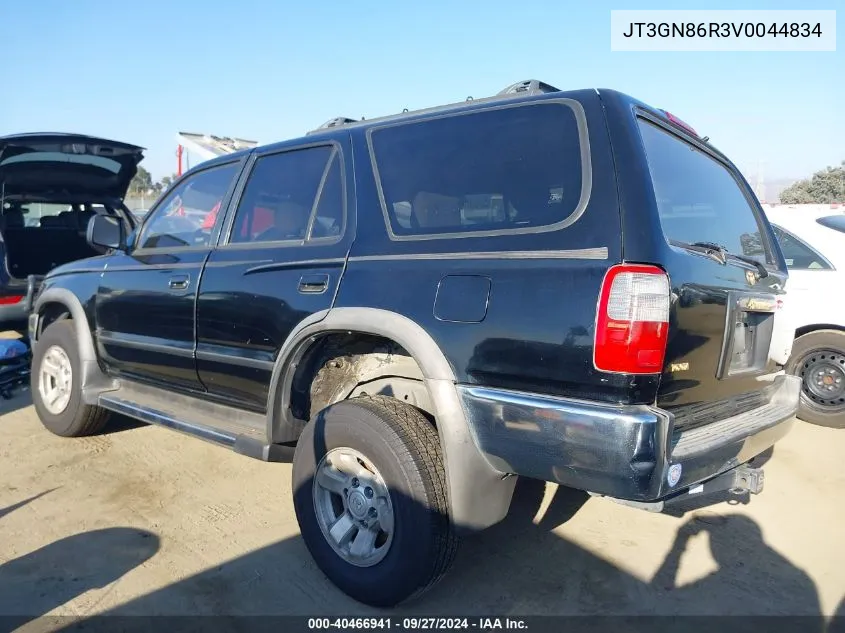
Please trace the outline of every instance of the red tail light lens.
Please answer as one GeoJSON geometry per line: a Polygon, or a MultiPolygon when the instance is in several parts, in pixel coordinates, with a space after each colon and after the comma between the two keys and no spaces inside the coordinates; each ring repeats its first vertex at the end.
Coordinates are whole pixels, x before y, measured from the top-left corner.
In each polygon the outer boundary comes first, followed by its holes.
{"type": "Polygon", "coordinates": [[[16,304],[21,302],[25,298],[22,296],[5,296],[0,298],[0,305],[11,305],[16,304]]]}
{"type": "Polygon", "coordinates": [[[660,373],[664,362],[668,333],[670,294],[669,280],[665,272],[655,266],[622,264],[610,268],[604,278],[600,294],[596,324],[594,352],[594,367],[601,371],[617,373],[638,374],[660,373]]]}

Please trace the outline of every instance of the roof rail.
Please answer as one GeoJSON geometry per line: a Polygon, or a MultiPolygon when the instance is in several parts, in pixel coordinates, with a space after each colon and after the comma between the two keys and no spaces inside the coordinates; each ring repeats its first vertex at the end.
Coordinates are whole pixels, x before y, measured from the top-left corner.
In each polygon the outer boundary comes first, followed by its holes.
{"type": "Polygon", "coordinates": [[[516,95],[524,96],[554,92],[559,92],[559,89],[544,82],[534,79],[517,82],[508,86],[497,94],[497,96],[516,95]]]}
{"type": "Polygon", "coordinates": [[[346,117],[336,117],[324,123],[317,128],[306,133],[308,135],[316,133],[324,130],[342,126],[348,124],[357,122],[357,120],[346,117]]]}

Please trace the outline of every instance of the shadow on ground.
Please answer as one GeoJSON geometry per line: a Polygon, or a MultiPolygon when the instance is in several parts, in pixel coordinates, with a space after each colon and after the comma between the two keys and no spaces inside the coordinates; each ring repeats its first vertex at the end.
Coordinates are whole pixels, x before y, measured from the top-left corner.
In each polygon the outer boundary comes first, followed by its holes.
{"type": "MultiPolygon", "coordinates": [[[[337,591],[316,567],[299,537],[283,540],[109,609],[104,615],[120,616],[163,615],[392,615],[500,615],[788,615],[817,616],[803,621],[799,631],[824,631],[818,595],[813,580],[766,544],[757,523],[742,515],[713,515],[683,523],[661,568],[649,582],[643,580],[552,531],[573,516],[588,498],[582,493],[560,488],[542,517],[535,518],[543,498],[543,483],[526,480],[519,482],[511,512],[503,522],[480,535],[465,540],[453,570],[436,587],[417,600],[387,612],[365,607],[337,591]],[[689,584],[677,587],[676,572],[690,537],[707,532],[712,555],[719,569],[689,584]]],[[[34,616],[45,613],[92,588],[111,583],[152,556],[159,546],[156,536],[123,527],[82,534],[62,540],[0,566],[0,585],[12,589],[0,596],[0,613],[34,616]]],[[[101,618],[73,623],[73,627],[103,623],[101,618]]],[[[748,630],[761,630],[757,621],[747,620],[748,630]]],[[[632,533],[629,547],[641,547],[632,533]]],[[[663,618],[668,627],[678,619],[663,618]]]]}
{"type": "Polygon", "coordinates": [[[28,407],[32,404],[30,391],[28,386],[14,388],[11,392],[11,396],[9,399],[0,397],[0,416],[15,412],[28,407]]]}
{"type": "Polygon", "coordinates": [[[0,564],[0,613],[0,626],[5,630],[14,630],[39,616],[44,615],[91,590],[108,586],[136,567],[153,557],[159,548],[159,538],[151,532],[123,527],[85,532],[61,539],[34,551],[0,564]]]}
{"type": "Polygon", "coordinates": [[[30,503],[56,490],[58,488],[54,488],[42,492],[33,496],[13,504],[4,508],[0,508],[0,519],[14,511],[29,504],[30,503]]]}

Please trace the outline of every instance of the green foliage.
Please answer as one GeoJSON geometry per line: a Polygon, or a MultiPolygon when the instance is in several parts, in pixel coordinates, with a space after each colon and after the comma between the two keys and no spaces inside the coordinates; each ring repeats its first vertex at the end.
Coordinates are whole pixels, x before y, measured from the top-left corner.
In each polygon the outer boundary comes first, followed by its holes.
{"type": "Polygon", "coordinates": [[[780,202],[786,204],[814,204],[845,203],[845,161],[838,167],[829,167],[816,173],[809,179],[798,181],[783,191],[780,195],[780,202]]]}
{"type": "Polygon", "coordinates": [[[146,195],[155,190],[151,174],[144,167],[139,166],[136,174],[130,183],[127,196],[132,197],[138,197],[146,195]]]}

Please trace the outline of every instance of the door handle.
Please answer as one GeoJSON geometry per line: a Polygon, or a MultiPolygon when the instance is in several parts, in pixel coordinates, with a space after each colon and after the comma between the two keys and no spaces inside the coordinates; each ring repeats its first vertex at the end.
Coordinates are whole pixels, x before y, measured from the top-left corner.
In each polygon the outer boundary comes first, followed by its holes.
{"type": "Polygon", "coordinates": [[[328,289],[329,278],[329,274],[315,274],[302,276],[299,281],[298,289],[300,293],[308,293],[319,294],[324,292],[328,289]]]}
{"type": "Polygon", "coordinates": [[[170,290],[183,290],[189,287],[190,279],[190,275],[179,275],[171,278],[168,283],[170,290]]]}

